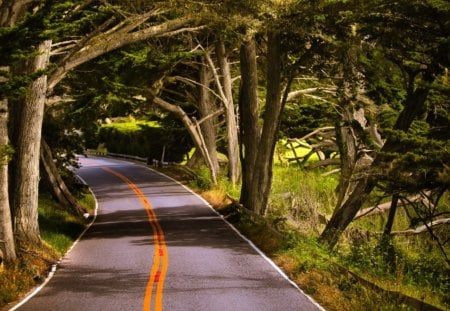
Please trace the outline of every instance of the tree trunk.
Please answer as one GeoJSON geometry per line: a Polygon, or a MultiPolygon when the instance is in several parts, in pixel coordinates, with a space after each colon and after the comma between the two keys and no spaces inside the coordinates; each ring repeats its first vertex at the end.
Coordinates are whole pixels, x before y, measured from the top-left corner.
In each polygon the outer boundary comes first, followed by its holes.
{"type": "Polygon", "coordinates": [[[267,88],[263,127],[258,149],[250,190],[250,203],[256,213],[260,215],[264,215],[266,211],[272,183],[273,162],[274,154],[281,114],[283,106],[283,102],[281,99],[281,78],[282,64],[281,58],[282,54],[281,47],[281,39],[279,33],[270,33],[268,40],[268,50],[267,61],[268,65],[267,72],[267,88]]]}
{"type": "Polygon", "coordinates": [[[217,133],[215,124],[217,117],[209,117],[217,111],[217,109],[209,91],[209,87],[212,77],[211,71],[203,59],[203,64],[200,69],[199,76],[200,76],[198,90],[199,92],[198,107],[201,118],[200,126],[206,148],[210,157],[212,173],[216,177],[219,171],[219,166],[217,154],[217,133]]]}
{"type": "MultiPolygon", "coordinates": [[[[391,138],[388,139],[381,149],[379,154],[375,158],[368,170],[368,174],[358,182],[354,189],[342,206],[331,218],[321,235],[321,240],[331,248],[335,246],[339,239],[342,233],[348,226],[354,218],[371,192],[377,184],[377,180],[375,176],[371,175],[370,172],[378,172],[382,171],[383,167],[393,161],[382,154],[394,153],[399,147],[398,142],[391,138]]],[[[410,79],[410,84],[412,84],[408,89],[408,94],[405,103],[404,108],[400,114],[394,126],[395,130],[407,131],[416,117],[418,117],[423,111],[429,91],[429,87],[427,85],[413,89],[414,79],[410,79]]],[[[431,85],[432,80],[427,80],[427,84],[431,85]]]]}
{"type": "Polygon", "coordinates": [[[52,152],[50,148],[44,139],[42,139],[41,144],[41,161],[44,171],[42,172],[51,188],[53,195],[57,200],[61,204],[74,210],[77,214],[81,216],[85,211],[84,209],[73,196],[67,187],[60,174],[53,160],[52,152]]]}
{"type": "Polygon", "coordinates": [[[267,89],[263,128],[261,134],[258,126],[259,118],[256,90],[257,85],[256,56],[254,41],[244,42],[241,51],[241,69],[242,79],[240,99],[241,120],[241,141],[243,145],[241,149],[243,170],[243,182],[241,192],[241,203],[259,215],[265,215],[271,188],[273,157],[283,104],[286,99],[280,100],[281,90],[281,54],[281,40],[278,34],[270,33],[268,45],[267,89]]]}
{"type": "MultiPolygon", "coordinates": [[[[22,102],[21,112],[20,116],[15,116],[19,128],[15,128],[17,140],[14,143],[15,151],[13,179],[13,198],[14,232],[19,240],[34,243],[40,243],[40,237],[38,221],[38,200],[39,166],[41,134],[47,87],[47,75],[42,75],[33,81],[29,86],[28,91],[22,102]]],[[[48,63],[51,44],[51,40],[46,40],[39,45],[37,49],[38,54],[27,66],[31,74],[46,69],[48,63]]]]}
{"type": "Polygon", "coordinates": [[[27,0],[4,0],[0,2],[0,25],[6,27],[11,27],[15,25],[22,17],[25,13],[28,7],[33,1],[27,0]]]}
{"type": "Polygon", "coordinates": [[[7,148],[9,143],[8,136],[8,108],[7,99],[0,99],[0,261],[12,262],[16,259],[15,244],[14,242],[12,221],[9,200],[8,185],[8,164],[10,156],[7,148]]]}
{"type": "Polygon", "coordinates": [[[226,105],[226,120],[228,152],[228,176],[233,185],[239,180],[239,151],[238,130],[233,98],[232,89],[232,83],[230,67],[226,53],[224,42],[218,42],[216,45],[216,56],[219,62],[222,75],[222,85],[226,100],[225,107],[226,105]]]}
{"type": "Polygon", "coordinates": [[[362,142],[358,140],[359,136],[353,128],[352,124],[356,123],[357,121],[363,130],[365,127],[365,123],[364,110],[361,108],[355,111],[350,111],[350,109],[354,109],[352,103],[348,102],[341,105],[342,111],[342,120],[336,122],[336,144],[338,145],[340,156],[340,167],[341,171],[338,189],[338,198],[335,210],[336,211],[341,207],[342,203],[346,201],[356,184],[354,180],[357,172],[359,158],[358,153],[362,142]]]}
{"type": "Polygon", "coordinates": [[[394,194],[392,198],[391,206],[389,212],[388,218],[386,223],[385,228],[383,232],[383,236],[382,239],[387,239],[391,233],[398,205],[399,197],[399,195],[398,194],[394,194]]]}
{"type": "Polygon", "coordinates": [[[254,209],[250,196],[251,183],[253,179],[254,170],[260,137],[259,116],[259,108],[257,90],[258,84],[256,54],[256,49],[255,38],[243,42],[240,51],[241,81],[239,100],[239,108],[241,117],[239,118],[240,130],[240,153],[242,169],[242,183],[240,201],[241,204],[250,209],[254,209]]]}

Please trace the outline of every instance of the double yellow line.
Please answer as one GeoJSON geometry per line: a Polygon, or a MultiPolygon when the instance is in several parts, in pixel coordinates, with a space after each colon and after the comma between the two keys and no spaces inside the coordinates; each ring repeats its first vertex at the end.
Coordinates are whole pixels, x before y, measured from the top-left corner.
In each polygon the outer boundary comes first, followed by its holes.
{"type": "Polygon", "coordinates": [[[153,310],[158,311],[162,310],[162,303],[164,282],[168,266],[168,258],[167,247],[165,241],[164,233],[159,223],[156,215],[151,205],[148,201],[146,197],[138,187],[133,182],[123,175],[107,167],[102,167],[102,169],[116,176],[126,183],[134,192],[139,199],[146,212],[153,231],[154,255],[153,264],[150,273],[149,281],[148,281],[145,293],[143,311],[147,311],[152,310],[152,302],[153,293],[155,293],[154,300],[154,308],[153,310]]]}

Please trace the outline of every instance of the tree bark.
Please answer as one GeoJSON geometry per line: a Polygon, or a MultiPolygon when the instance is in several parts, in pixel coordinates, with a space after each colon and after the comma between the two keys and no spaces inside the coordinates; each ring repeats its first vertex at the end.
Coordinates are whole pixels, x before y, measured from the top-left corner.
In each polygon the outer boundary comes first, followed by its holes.
{"type": "Polygon", "coordinates": [[[252,38],[242,43],[240,51],[241,81],[239,100],[239,109],[241,116],[239,119],[240,129],[240,154],[242,169],[242,183],[240,201],[241,204],[250,209],[254,209],[253,203],[250,199],[251,183],[253,179],[254,169],[260,139],[259,114],[259,108],[257,90],[258,84],[256,55],[256,48],[255,39],[252,38]]]}
{"type": "MultiPolygon", "coordinates": [[[[13,179],[12,183],[13,197],[14,232],[19,240],[34,243],[40,243],[40,237],[38,221],[38,199],[39,165],[41,134],[47,87],[47,75],[41,75],[30,84],[22,104],[20,116],[15,116],[19,127],[14,129],[18,140],[14,143],[15,151],[13,179]]],[[[48,63],[51,44],[51,40],[46,40],[40,44],[37,48],[38,55],[28,64],[27,68],[30,73],[35,73],[46,68],[48,63]]]]}
{"type": "Polygon", "coordinates": [[[265,215],[266,211],[272,183],[273,162],[274,154],[281,114],[283,107],[283,100],[280,100],[281,96],[281,81],[282,63],[281,38],[278,33],[270,33],[268,38],[267,71],[267,89],[263,128],[259,142],[258,151],[254,168],[253,178],[251,182],[251,205],[256,213],[260,215],[265,215]]]}
{"type": "Polygon", "coordinates": [[[201,132],[203,136],[205,146],[208,151],[211,163],[212,174],[216,177],[219,171],[219,166],[217,152],[217,137],[216,124],[217,117],[208,117],[212,115],[218,110],[213,100],[209,91],[209,87],[212,77],[211,71],[203,59],[202,65],[200,69],[199,76],[200,76],[198,90],[199,94],[198,105],[199,112],[202,120],[200,124],[201,132]]]}
{"type": "Polygon", "coordinates": [[[243,183],[241,193],[241,203],[259,215],[264,215],[266,211],[271,188],[273,157],[283,104],[286,99],[280,100],[281,90],[281,58],[282,54],[281,47],[281,39],[279,33],[269,33],[267,63],[267,88],[263,127],[261,134],[259,133],[258,118],[259,114],[256,93],[256,56],[254,43],[250,42],[243,45],[241,60],[242,81],[240,106],[241,110],[241,132],[244,152],[243,162],[243,183]]]}
{"type": "MultiPolygon", "coordinates": [[[[15,244],[13,232],[13,221],[11,213],[11,202],[9,192],[9,172],[8,165],[10,158],[10,154],[1,154],[0,150],[0,256],[7,262],[16,260],[16,255],[15,244]]],[[[0,27],[14,27],[26,12],[29,6],[33,2],[30,0],[4,0],[0,2],[0,27]]],[[[8,146],[9,140],[9,130],[8,126],[9,118],[8,99],[0,95],[0,148],[8,146]]],[[[4,68],[8,70],[11,68],[4,68]]]]}
{"type": "Polygon", "coordinates": [[[233,185],[239,180],[239,151],[238,130],[232,90],[232,81],[230,69],[230,65],[227,58],[225,46],[223,42],[219,41],[216,45],[216,56],[218,60],[222,74],[222,82],[221,82],[225,97],[226,119],[228,154],[228,176],[233,185]]]}
{"type": "MultiPolygon", "coordinates": [[[[352,104],[348,103],[342,105],[343,113],[341,121],[336,122],[336,144],[338,145],[340,156],[340,163],[341,173],[338,188],[338,198],[335,211],[339,209],[351,193],[355,185],[355,176],[358,158],[358,144],[362,142],[357,141],[358,136],[352,127],[353,122],[357,120],[356,116],[357,111],[350,112],[352,104]]],[[[361,124],[362,129],[365,126],[361,124]]]]}
{"type": "Polygon", "coordinates": [[[8,131],[7,122],[8,124],[8,108],[7,99],[0,99],[0,261],[13,262],[16,258],[15,245],[14,241],[12,220],[11,215],[8,188],[8,164],[10,156],[6,148],[9,146],[8,131]]]}
{"type": "Polygon", "coordinates": [[[388,218],[386,223],[385,228],[383,232],[383,239],[387,239],[391,233],[393,226],[396,213],[398,205],[399,197],[399,195],[398,194],[394,194],[392,197],[391,206],[389,212],[388,218]]]}
{"type": "Polygon", "coordinates": [[[85,212],[84,208],[81,206],[69,190],[67,186],[61,177],[57,168],[53,160],[52,152],[50,148],[43,138],[41,141],[41,151],[40,156],[42,165],[44,169],[43,174],[48,182],[52,191],[53,195],[58,201],[61,204],[72,209],[80,216],[85,212]]]}
{"type": "Polygon", "coordinates": [[[0,2],[0,25],[6,27],[11,27],[15,25],[22,17],[25,13],[28,7],[34,0],[4,0],[0,2]]]}

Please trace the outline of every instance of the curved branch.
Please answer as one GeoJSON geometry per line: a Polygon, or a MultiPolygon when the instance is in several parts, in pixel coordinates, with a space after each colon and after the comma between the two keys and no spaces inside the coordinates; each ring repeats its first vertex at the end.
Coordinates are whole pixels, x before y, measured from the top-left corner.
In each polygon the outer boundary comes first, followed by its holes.
{"type": "Polygon", "coordinates": [[[414,235],[422,233],[427,232],[431,229],[434,228],[450,223],[450,218],[444,218],[442,219],[435,220],[427,223],[414,229],[410,229],[402,231],[394,231],[390,234],[395,235],[404,235],[402,236],[410,235],[414,235]]]}

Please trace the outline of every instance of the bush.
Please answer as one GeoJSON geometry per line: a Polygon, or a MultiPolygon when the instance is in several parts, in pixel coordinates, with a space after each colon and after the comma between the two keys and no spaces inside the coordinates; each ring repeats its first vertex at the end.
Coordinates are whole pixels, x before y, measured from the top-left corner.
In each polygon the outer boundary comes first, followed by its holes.
{"type": "Polygon", "coordinates": [[[98,135],[98,143],[105,143],[108,152],[132,155],[160,160],[165,146],[165,161],[180,162],[185,154],[191,147],[190,141],[184,130],[172,128],[169,129],[163,128],[157,122],[133,121],[131,122],[107,124],[100,127],[98,135]]]}

